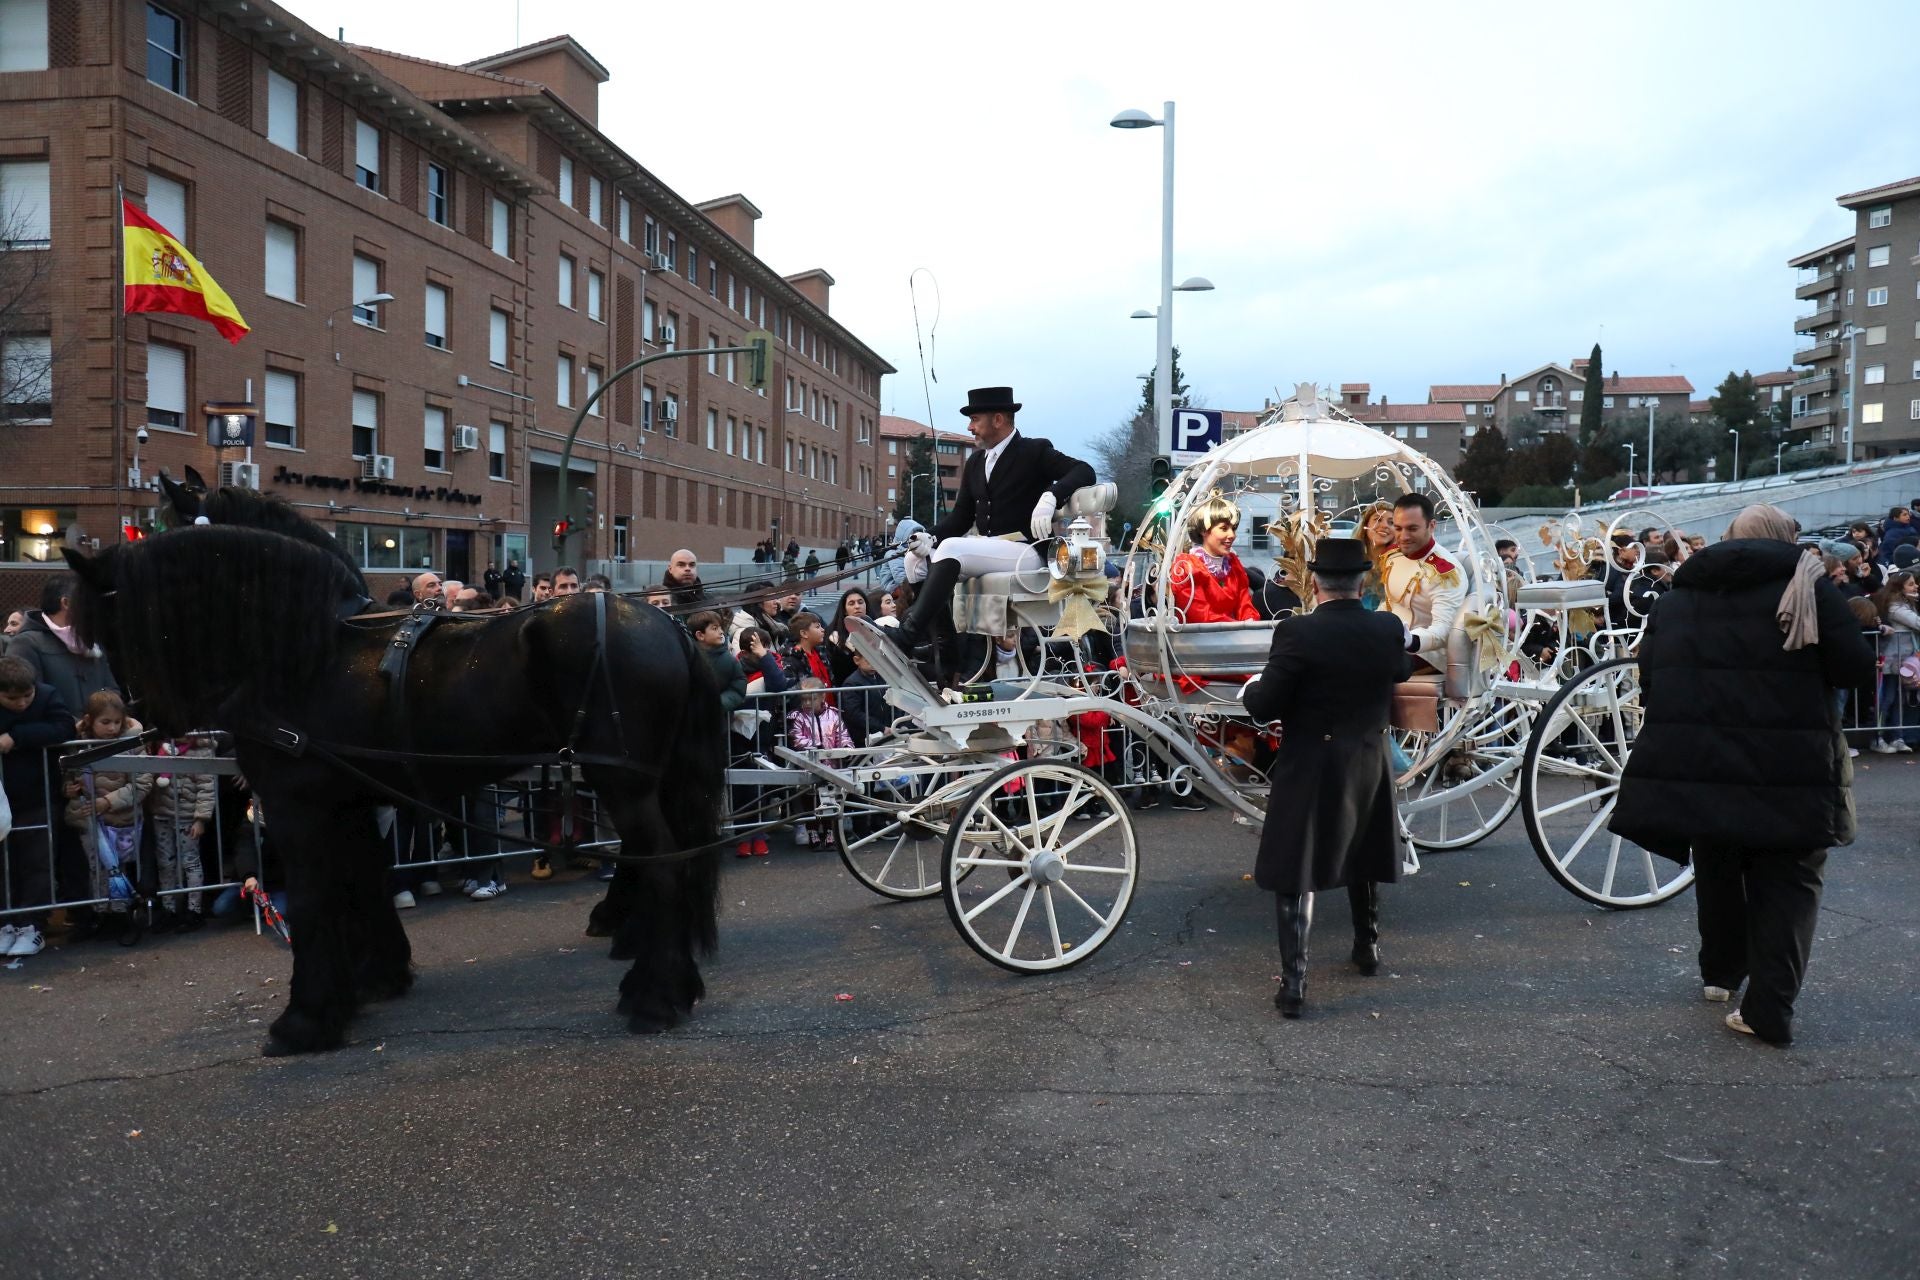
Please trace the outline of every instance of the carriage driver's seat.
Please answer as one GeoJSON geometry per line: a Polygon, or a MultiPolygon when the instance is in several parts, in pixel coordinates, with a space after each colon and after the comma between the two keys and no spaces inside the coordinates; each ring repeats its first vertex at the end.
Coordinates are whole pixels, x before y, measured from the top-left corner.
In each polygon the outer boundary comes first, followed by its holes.
{"type": "MultiPolygon", "coordinates": [[[[988,574],[961,582],[955,592],[954,619],[958,631],[994,636],[1006,636],[1023,627],[1052,628],[1060,621],[1061,605],[1048,599],[1050,576],[1044,563],[1022,570],[988,574]]],[[[1106,518],[1117,502],[1118,492],[1116,484],[1104,483],[1078,488],[1056,515],[1055,534],[1060,537],[1075,518],[1084,517],[1102,548],[1102,577],[1106,552],[1110,547],[1106,518]]]]}
{"type": "Polygon", "coordinates": [[[1479,696],[1486,688],[1486,675],[1479,668],[1476,647],[1462,623],[1466,611],[1464,607],[1456,617],[1448,638],[1443,671],[1424,671],[1395,686],[1393,721],[1397,727],[1436,733],[1440,727],[1440,705],[1443,700],[1458,703],[1479,696]]]}

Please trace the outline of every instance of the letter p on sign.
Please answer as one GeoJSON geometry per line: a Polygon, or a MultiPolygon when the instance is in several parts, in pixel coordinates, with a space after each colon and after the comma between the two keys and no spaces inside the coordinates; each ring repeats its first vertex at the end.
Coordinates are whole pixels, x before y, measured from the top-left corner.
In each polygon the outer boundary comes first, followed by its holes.
{"type": "Polygon", "coordinates": [[[1177,408],[1172,411],[1170,429],[1171,439],[1165,442],[1167,452],[1177,465],[1189,465],[1220,444],[1222,436],[1222,414],[1218,411],[1177,408]]]}

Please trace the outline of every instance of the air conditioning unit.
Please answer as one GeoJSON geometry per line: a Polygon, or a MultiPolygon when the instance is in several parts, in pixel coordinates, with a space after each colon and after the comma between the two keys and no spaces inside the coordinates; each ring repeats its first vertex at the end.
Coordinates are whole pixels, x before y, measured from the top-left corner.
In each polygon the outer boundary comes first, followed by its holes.
{"type": "Polygon", "coordinates": [[[669,325],[661,325],[657,333],[657,344],[670,347],[675,344],[677,336],[676,329],[669,325]]]}
{"type": "Polygon", "coordinates": [[[260,466],[256,463],[240,461],[220,462],[219,469],[219,486],[258,491],[260,487],[260,466]]]}
{"type": "Polygon", "coordinates": [[[654,270],[667,271],[672,269],[672,262],[667,256],[661,253],[656,252],[649,255],[649,260],[654,270]]]}
{"type": "Polygon", "coordinates": [[[677,421],[678,416],[678,405],[672,402],[668,402],[662,406],[661,415],[663,420],[667,422],[677,421]]]}
{"type": "Polygon", "coordinates": [[[477,427],[472,425],[456,425],[453,434],[453,451],[458,452],[476,451],[480,446],[480,435],[477,427]]]}
{"type": "Polygon", "coordinates": [[[375,454],[362,459],[362,479],[391,480],[395,477],[394,457],[387,455],[379,455],[375,454]]]}

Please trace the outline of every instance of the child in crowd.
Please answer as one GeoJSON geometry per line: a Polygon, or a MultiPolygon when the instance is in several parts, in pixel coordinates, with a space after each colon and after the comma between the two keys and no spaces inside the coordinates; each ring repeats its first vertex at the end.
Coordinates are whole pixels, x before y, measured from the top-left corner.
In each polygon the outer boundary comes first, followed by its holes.
{"type": "MultiPolygon", "coordinates": [[[[155,924],[156,933],[170,927],[188,933],[203,926],[203,895],[197,890],[205,882],[201,846],[213,819],[218,783],[213,773],[180,773],[154,775],[149,810],[154,822],[154,844],[162,894],[188,887],[183,904],[178,894],[162,899],[167,915],[155,924]]],[[[211,743],[199,736],[160,742],[152,754],[170,757],[209,759],[214,755],[211,743]]]]}
{"type": "MultiPolygon", "coordinates": [[[[0,657],[0,782],[10,806],[12,831],[7,840],[10,906],[39,909],[52,900],[52,832],[47,828],[49,809],[44,751],[72,737],[75,717],[52,686],[36,682],[32,666],[18,657],[0,657]]],[[[45,946],[42,931],[46,913],[42,908],[0,923],[0,958],[37,955],[45,946]]]]}
{"type": "MultiPolygon", "coordinates": [[[[744,667],[727,642],[726,622],[717,611],[700,611],[688,618],[687,625],[710,669],[720,690],[722,711],[727,718],[730,744],[729,758],[735,768],[742,767],[756,745],[752,734],[743,734],[735,716],[746,707],[749,683],[744,667]]],[[[749,788],[733,787],[730,805],[736,814],[751,809],[754,800],[749,788]]],[[[766,852],[763,844],[759,849],[750,837],[737,842],[736,855],[743,858],[766,852]]]]}
{"type": "MultiPolygon", "coordinates": [[[[815,679],[823,689],[832,685],[832,672],[827,655],[823,652],[826,636],[824,624],[818,616],[810,612],[802,612],[795,615],[789,625],[795,648],[787,662],[787,673],[792,681],[804,683],[807,678],[815,679]]],[[[825,704],[834,707],[836,700],[832,695],[825,695],[825,704]]]]}
{"type": "MultiPolygon", "coordinates": [[[[103,770],[88,764],[67,781],[65,822],[77,832],[92,879],[92,897],[107,900],[111,911],[129,913],[133,902],[144,803],[151,789],[152,775],[103,770]]],[[[90,696],[78,726],[80,738],[107,742],[125,736],[129,722],[125,704],[116,692],[101,689],[90,696]]]]}
{"type": "MultiPolygon", "coordinates": [[[[789,716],[789,740],[794,751],[849,749],[854,746],[840,712],[829,703],[825,682],[817,677],[808,676],[801,679],[799,705],[789,716]]],[[[802,846],[835,847],[836,839],[833,828],[827,824],[803,821],[796,825],[796,843],[802,846]]],[[[813,625],[817,634],[821,631],[816,618],[813,625]]]]}
{"type": "Polygon", "coordinates": [[[863,653],[848,651],[853,668],[842,680],[838,697],[839,707],[852,743],[858,746],[868,745],[873,737],[889,729],[898,713],[884,700],[885,681],[863,653]]]}

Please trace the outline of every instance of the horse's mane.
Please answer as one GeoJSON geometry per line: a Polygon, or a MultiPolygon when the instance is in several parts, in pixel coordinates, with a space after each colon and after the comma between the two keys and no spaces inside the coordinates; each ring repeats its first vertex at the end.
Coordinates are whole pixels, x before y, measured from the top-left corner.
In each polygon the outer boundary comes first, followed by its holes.
{"type": "Polygon", "coordinates": [[[358,572],[327,550],[268,530],[219,524],[179,530],[113,548],[101,556],[115,597],[107,603],[81,574],[79,610],[84,636],[95,630],[91,622],[110,604],[112,662],[140,704],[141,718],[172,732],[220,725],[214,717],[224,720],[293,709],[309,696],[336,653],[340,604],[362,595],[358,572]]]}
{"type": "Polygon", "coordinates": [[[249,527],[282,534],[326,551],[350,570],[363,595],[367,594],[364,578],[353,558],[325,528],[303,516],[281,496],[232,487],[223,487],[206,495],[203,501],[204,514],[213,525],[249,527]]]}

